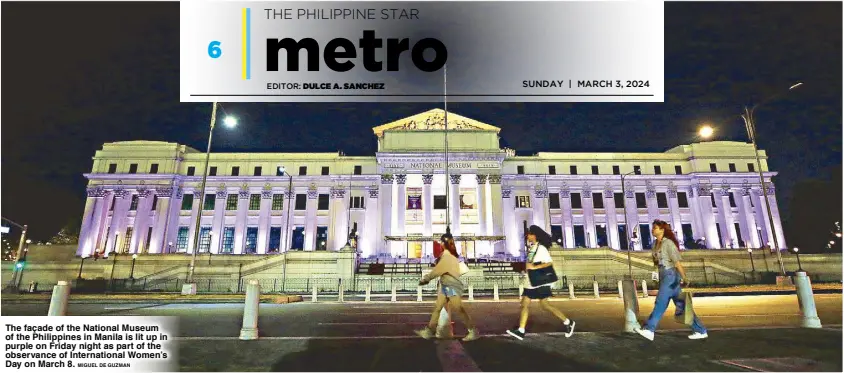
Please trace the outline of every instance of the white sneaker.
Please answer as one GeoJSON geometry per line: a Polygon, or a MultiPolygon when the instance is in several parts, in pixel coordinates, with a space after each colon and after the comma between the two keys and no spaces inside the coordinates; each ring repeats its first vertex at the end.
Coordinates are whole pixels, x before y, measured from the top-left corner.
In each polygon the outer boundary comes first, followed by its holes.
{"type": "Polygon", "coordinates": [[[655,340],[654,339],[654,332],[643,328],[640,328],[635,331],[643,337],[651,341],[655,340]]]}
{"type": "Polygon", "coordinates": [[[467,335],[461,340],[465,342],[477,340],[479,337],[477,330],[478,329],[469,329],[467,335]]]}
{"type": "Polygon", "coordinates": [[[706,333],[700,333],[696,332],[691,335],[688,336],[689,339],[695,340],[700,339],[704,339],[708,338],[708,334],[706,333]]]}

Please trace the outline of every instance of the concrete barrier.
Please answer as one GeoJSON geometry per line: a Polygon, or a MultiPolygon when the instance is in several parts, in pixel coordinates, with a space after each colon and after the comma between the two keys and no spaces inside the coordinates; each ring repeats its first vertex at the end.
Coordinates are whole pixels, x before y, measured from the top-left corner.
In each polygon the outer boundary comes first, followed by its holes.
{"type": "Polygon", "coordinates": [[[618,280],[618,290],[619,298],[623,299],[623,284],[622,280],[618,280]]]}
{"type": "Polygon", "coordinates": [[[800,309],[802,316],[801,326],[807,328],[821,328],[822,326],[817,314],[810,278],[807,276],[806,272],[796,272],[794,278],[800,309]]]}
{"type": "Polygon", "coordinates": [[[634,279],[626,279],[620,282],[620,289],[624,305],[624,321],[625,319],[624,331],[630,333],[635,333],[639,327],[638,318],[639,309],[636,285],[634,279]]]}
{"type": "Polygon", "coordinates": [[[312,288],[312,302],[317,302],[318,297],[318,293],[317,286],[315,283],[312,288]]]}
{"type": "Polygon", "coordinates": [[[341,278],[338,282],[338,302],[344,303],[344,291],[342,281],[342,279],[341,278]]]}
{"type": "Polygon", "coordinates": [[[594,295],[595,299],[599,299],[600,297],[599,289],[599,285],[597,281],[593,281],[593,285],[594,295]]]}
{"type": "Polygon", "coordinates": [[[57,285],[54,286],[51,298],[47,316],[66,316],[70,287],[67,281],[58,281],[57,285]]]}
{"type": "Polygon", "coordinates": [[[473,286],[471,285],[469,285],[469,293],[468,300],[470,301],[474,301],[474,297],[473,286]]]}
{"type": "Polygon", "coordinates": [[[647,286],[647,281],[643,280],[642,279],[642,284],[643,298],[648,298],[649,296],[647,286]]]}
{"type": "Polygon", "coordinates": [[[422,286],[418,286],[417,289],[417,302],[421,302],[423,301],[422,294],[422,286]]]}
{"type": "Polygon", "coordinates": [[[575,299],[575,295],[573,283],[569,282],[568,284],[569,294],[570,299],[575,299]]]}
{"type": "Polygon", "coordinates": [[[493,297],[494,301],[498,301],[500,300],[499,296],[499,292],[498,285],[497,283],[494,284],[493,293],[493,297]]]}
{"type": "Polygon", "coordinates": [[[244,311],[243,316],[242,327],[240,334],[239,339],[244,340],[253,340],[258,338],[258,318],[260,294],[260,285],[258,280],[250,280],[247,286],[244,311]]]}
{"type": "Polygon", "coordinates": [[[367,284],[366,290],[365,293],[365,302],[370,302],[371,300],[371,284],[367,284]]]}
{"type": "Polygon", "coordinates": [[[391,302],[396,302],[397,300],[397,289],[395,284],[393,284],[391,290],[391,302]]]}

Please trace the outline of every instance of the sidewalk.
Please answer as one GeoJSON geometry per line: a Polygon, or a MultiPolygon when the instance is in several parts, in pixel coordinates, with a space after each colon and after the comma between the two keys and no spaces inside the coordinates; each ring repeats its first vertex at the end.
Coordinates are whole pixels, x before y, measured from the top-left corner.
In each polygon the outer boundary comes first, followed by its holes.
{"type": "MultiPolygon", "coordinates": [[[[183,295],[176,293],[170,293],[158,294],[154,293],[132,294],[75,294],[71,293],[69,297],[69,303],[147,303],[151,302],[174,303],[244,303],[246,294],[209,294],[183,295]]],[[[50,302],[51,293],[36,293],[34,294],[2,294],[2,302],[19,303],[39,303],[50,302]]],[[[280,304],[302,302],[302,296],[298,295],[270,294],[261,294],[260,303],[269,303],[280,304]]]]}

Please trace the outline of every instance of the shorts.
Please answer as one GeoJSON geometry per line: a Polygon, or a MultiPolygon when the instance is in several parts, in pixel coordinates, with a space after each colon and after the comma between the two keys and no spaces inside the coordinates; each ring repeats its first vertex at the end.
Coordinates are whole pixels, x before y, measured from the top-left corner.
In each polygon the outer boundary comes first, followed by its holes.
{"type": "Polygon", "coordinates": [[[548,298],[552,296],[552,294],[550,286],[542,286],[533,289],[525,288],[522,295],[530,299],[544,299],[548,298]]]}
{"type": "Polygon", "coordinates": [[[440,290],[440,291],[443,295],[447,297],[458,296],[462,296],[461,292],[460,292],[455,288],[443,285],[441,285],[440,290]]]}

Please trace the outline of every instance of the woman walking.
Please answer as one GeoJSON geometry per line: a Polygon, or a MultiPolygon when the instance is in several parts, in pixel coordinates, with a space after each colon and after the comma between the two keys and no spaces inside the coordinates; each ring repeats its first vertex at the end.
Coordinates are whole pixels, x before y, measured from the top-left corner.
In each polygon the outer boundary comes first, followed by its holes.
{"type": "Polygon", "coordinates": [[[414,332],[426,340],[435,336],[437,324],[441,310],[448,303],[449,309],[460,314],[468,330],[468,334],[461,340],[466,341],[476,340],[479,336],[475,324],[462,303],[462,299],[464,288],[463,283],[459,280],[460,270],[458,256],[453,238],[450,234],[446,234],[441,237],[444,250],[438,256],[435,266],[431,272],[423,277],[418,285],[427,285],[431,280],[439,278],[437,297],[430,321],[426,328],[414,332]]]}
{"type": "MultiPolygon", "coordinates": [[[[673,301],[675,308],[675,317],[683,316],[685,309],[685,297],[681,293],[681,284],[687,283],[685,271],[682,265],[678,247],[678,242],[669,224],[660,220],[654,220],[652,230],[652,234],[656,241],[652,254],[652,258],[659,270],[659,288],[654,308],[645,325],[636,331],[648,340],[654,341],[654,333],[668,306],[669,300],[673,301]]],[[[691,327],[694,333],[689,335],[688,339],[704,339],[708,337],[707,330],[695,314],[691,327]]]]}
{"type": "MultiPolygon", "coordinates": [[[[548,299],[552,296],[551,287],[552,283],[534,286],[529,281],[525,286],[523,295],[521,298],[521,308],[518,328],[507,330],[508,334],[520,340],[524,340],[529,313],[529,307],[532,299],[538,299],[542,309],[551,313],[563,322],[563,330],[567,338],[573,334],[575,326],[575,322],[566,317],[560,310],[552,306],[548,299]]],[[[532,225],[527,232],[528,250],[526,264],[527,272],[534,271],[553,266],[552,258],[547,248],[551,246],[552,239],[547,233],[536,225],[532,225]]]]}

